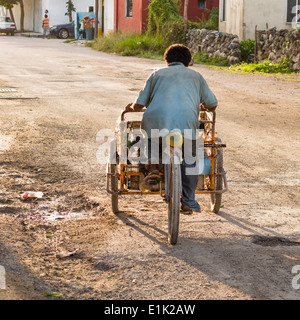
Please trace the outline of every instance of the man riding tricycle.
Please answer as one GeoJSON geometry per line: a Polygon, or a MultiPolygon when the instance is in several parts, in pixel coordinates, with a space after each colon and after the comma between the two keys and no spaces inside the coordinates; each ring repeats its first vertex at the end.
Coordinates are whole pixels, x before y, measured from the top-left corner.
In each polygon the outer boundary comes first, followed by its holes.
{"type": "Polygon", "coordinates": [[[111,193],[113,213],[118,213],[118,196],[134,194],[160,194],[168,204],[168,240],[170,244],[176,244],[178,237],[180,212],[187,214],[200,211],[200,206],[196,199],[194,194],[205,193],[210,193],[212,212],[218,212],[221,205],[222,194],[227,188],[226,176],[223,167],[223,145],[220,139],[215,137],[215,130],[217,99],[208,86],[201,74],[189,68],[192,58],[190,50],[182,44],[176,44],[169,47],[165,52],[164,56],[167,66],[152,73],[147,80],[134,103],[127,105],[121,115],[116,137],[111,146],[110,158],[107,165],[107,191],[111,193]],[[142,114],[142,120],[125,120],[125,117],[138,113],[142,114]]]}

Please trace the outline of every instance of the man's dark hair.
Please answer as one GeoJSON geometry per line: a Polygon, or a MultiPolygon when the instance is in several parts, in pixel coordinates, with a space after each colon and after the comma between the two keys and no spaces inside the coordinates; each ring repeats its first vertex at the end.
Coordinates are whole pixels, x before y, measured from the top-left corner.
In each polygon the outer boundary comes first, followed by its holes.
{"type": "Polygon", "coordinates": [[[183,63],[186,67],[190,64],[192,57],[191,53],[188,47],[185,46],[181,44],[173,44],[166,49],[164,55],[164,60],[169,64],[173,62],[179,62],[183,63]]]}
{"type": "Polygon", "coordinates": [[[45,15],[45,18],[48,18],[48,15],[45,15]]]}

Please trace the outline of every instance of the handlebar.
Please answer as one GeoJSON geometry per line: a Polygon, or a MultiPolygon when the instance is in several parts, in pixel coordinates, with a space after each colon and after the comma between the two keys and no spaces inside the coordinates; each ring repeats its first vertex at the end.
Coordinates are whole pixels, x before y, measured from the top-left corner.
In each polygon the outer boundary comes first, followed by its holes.
{"type": "MultiPolygon", "coordinates": [[[[144,108],[140,110],[135,110],[131,111],[123,110],[121,113],[121,121],[124,121],[125,117],[126,112],[127,113],[138,112],[145,112],[146,108],[144,108]]],[[[213,114],[213,118],[214,120],[216,116],[216,112],[215,110],[213,111],[208,110],[210,109],[205,109],[204,111],[203,109],[199,111],[202,112],[200,111],[205,112],[209,112],[213,114]]]]}
{"type": "Polygon", "coordinates": [[[145,108],[142,109],[137,111],[133,110],[134,111],[129,111],[123,110],[121,113],[121,121],[124,121],[125,117],[125,114],[128,113],[143,112],[147,109],[145,108]]]}

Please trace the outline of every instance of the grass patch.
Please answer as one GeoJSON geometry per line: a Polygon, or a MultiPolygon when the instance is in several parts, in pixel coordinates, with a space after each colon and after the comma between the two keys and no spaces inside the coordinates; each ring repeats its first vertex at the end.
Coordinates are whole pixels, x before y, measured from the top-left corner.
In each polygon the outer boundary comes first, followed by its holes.
{"type": "Polygon", "coordinates": [[[200,53],[199,51],[194,57],[194,63],[201,64],[217,66],[228,66],[230,65],[228,59],[220,57],[211,58],[207,55],[204,53],[200,53]]]}
{"type": "MultiPolygon", "coordinates": [[[[151,35],[145,34],[141,35],[133,34],[121,34],[113,33],[106,36],[100,37],[95,41],[85,44],[90,47],[96,50],[105,52],[110,53],[114,53],[125,56],[134,56],[158,60],[163,60],[163,56],[165,49],[172,43],[167,39],[169,38],[162,35],[151,35]]],[[[194,57],[194,64],[200,64],[218,66],[229,66],[229,63],[227,59],[221,57],[209,58],[206,54],[202,53],[197,53],[194,57]]]]}
{"type": "Polygon", "coordinates": [[[127,34],[125,35],[121,34],[113,33],[107,36],[100,37],[95,41],[89,44],[93,49],[101,51],[119,54],[125,56],[135,56],[154,59],[158,59],[162,60],[162,57],[165,50],[169,45],[167,39],[163,36],[151,36],[147,35],[127,34]]]}
{"type": "Polygon", "coordinates": [[[233,71],[237,71],[245,73],[252,73],[273,74],[291,74],[296,73],[289,67],[289,62],[287,58],[283,58],[280,62],[276,63],[272,63],[270,60],[266,60],[260,63],[242,63],[239,65],[232,66],[231,69],[233,71]]]}
{"type": "Polygon", "coordinates": [[[245,74],[261,74],[261,75],[274,77],[275,80],[282,81],[296,82],[300,82],[300,73],[294,71],[290,69],[286,72],[277,72],[279,70],[276,67],[272,70],[276,72],[270,72],[271,70],[269,69],[267,70],[268,72],[265,72],[261,71],[265,69],[260,66],[258,66],[262,64],[257,64],[251,63],[253,64],[242,63],[241,65],[237,65],[228,67],[224,66],[212,66],[212,69],[219,71],[223,71],[232,73],[245,74]],[[248,66],[251,65],[253,66],[248,66]]]}
{"type": "Polygon", "coordinates": [[[72,39],[68,39],[63,42],[65,43],[71,43],[76,41],[78,40],[74,38],[72,39]]]}
{"type": "MultiPolygon", "coordinates": [[[[171,44],[169,38],[165,35],[150,35],[146,33],[141,35],[137,34],[130,34],[112,33],[107,36],[103,36],[94,41],[89,41],[86,45],[96,50],[110,53],[114,53],[125,56],[134,56],[151,59],[159,60],[163,60],[163,54],[166,48],[171,44]]],[[[286,57],[276,64],[268,60],[261,63],[248,63],[244,62],[238,65],[230,66],[228,59],[220,57],[210,58],[206,53],[197,53],[194,57],[194,64],[200,64],[207,65],[224,70],[232,72],[245,73],[278,74],[295,74],[295,72],[290,68],[288,59],[286,57]]]]}

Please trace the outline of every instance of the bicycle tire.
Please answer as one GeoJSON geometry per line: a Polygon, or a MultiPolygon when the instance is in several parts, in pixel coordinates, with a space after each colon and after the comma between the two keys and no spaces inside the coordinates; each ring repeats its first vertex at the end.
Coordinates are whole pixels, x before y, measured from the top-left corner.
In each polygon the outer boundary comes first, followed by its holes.
{"type": "Polygon", "coordinates": [[[111,205],[113,213],[115,214],[119,212],[118,205],[118,192],[117,194],[118,188],[118,177],[113,175],[117,173],[117,168],[116,164],[110,164],[110,173],[112,174],[111,177],[111,188],[114,193],[112,194],[111,195],[111,205]]]}
{"type": "Polygon", "coordinates": [[[180,207],[181,185],[181,169],[178,158],[174,156],[170,158],[170,162],[168,170],[168,240],[169,244],[173,245],[177,243],[179,231],[179,225],[180,207]]]}
{"type": "MultiPolygon", "coordinates": [[[[221,193],[211,193],[211,211],[215,213],[218,213],[221,207],[222,195],[221,193]]],[[[215,172],[218,174],[222,174],[223,172],[223,152],[222,148],[219,148],[215,150],[217,150],[217,154],[215,158],[215,172]]],[[[223,177],[222,175],[216,175],[215,178],[215,182],[216,190],[222,190],[223,184],[223,177]]],[[[222,143],[220,138],[215,138],[216,142],[221,144],[222,143]]]]}

